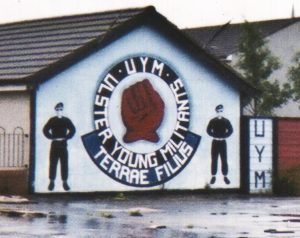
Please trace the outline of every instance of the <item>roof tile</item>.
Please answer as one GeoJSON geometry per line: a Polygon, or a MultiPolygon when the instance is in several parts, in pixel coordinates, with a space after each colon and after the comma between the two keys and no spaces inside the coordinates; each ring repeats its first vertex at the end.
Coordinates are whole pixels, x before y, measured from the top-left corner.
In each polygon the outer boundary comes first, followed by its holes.
{"type": "MultiPolygon", "coordinates": [[[[238,44],[241,37],[243,33],[243,23],[233,24],[226,23],[228,24],[216,26],[185,29],[183,30],[187,35],[193,39],[195,43],[207,50],[210,53],[216,56],[217,58],[222,59],[237,51],[238,44]]],[[[300,18],[291,18],[289,19],[283,19],[271,20],[265,21],[253,22],[260,30],[263,36],[266,37],[296,22],[300,21],[300,18]]]]}
{"type": "Polygon", "coordinates": [[[88,42],[105,35],[112,29],[142,13],[147,8],[129,9],[88,14],[53,18],[36,20],[0,25],[0,81],[4,80],[8,81],[23,79],[38,72],[46,67],[50,64],[55,63],[83,46],[88,42]]]}

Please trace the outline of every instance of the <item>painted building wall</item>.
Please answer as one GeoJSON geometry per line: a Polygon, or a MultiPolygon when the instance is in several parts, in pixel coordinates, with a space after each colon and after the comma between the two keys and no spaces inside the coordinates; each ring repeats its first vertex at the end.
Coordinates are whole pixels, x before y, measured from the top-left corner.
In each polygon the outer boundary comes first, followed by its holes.
{"type": "Polygon", "coordinates": [[[290,195],[299,194],[300,190],[300,186],[299,183],[300,179],[300,175],[299,171],[300,167],[299,157],[300,151],[300,120],[297,118],[282,118],[277,120],[277,125],[278,147],[277,170],[278,174],[277,181],[277,189],[279,193],[288,194],[290,195]]]}
{"type": "Polygon", "coordinates": [[[249,192],[252,194],[268,193],[272,193],[273,189],[273,132],[273,120],[265,118],[251,118],[249,121],[249,178],[249,192]]]}
{"type": "MultiPolygon", "coordinates": [[[[279,31],[272,34],[266,38],[267,41],[267,45],[274,56],[278,57],[280,64],[280,68],[272,73],[270,77],[271,80],[278,80],[280,84],[288,83],[288,69],[292,64],[292,60],[296,53],[300,51],[299,39],[300,23],[296,21],[296,23],[284,28],[279,31]]],[[[274,114],[279,117],[300,117],[299,107],[299,103],[290,100],[289,102],[281,107],[274,110],[274,114]]],[[[237,70],[239,69],[236,66],[238,59],[237,54],[232,54],[232,62],[229,64],[237,70]]]]}
{"type": "Polygon", "coordinates": [[[30,160],[30,104],[30,93],[24,90],[25,87],[21,86],[13,87],[15,86],[4,86],[0,88],[0,112],[1,116],[0,125],[0,194],[14,194],[23,195],[28,193],[28,171],[30,160]],[[23,88],[22,92],[15,90],[15,88],[23,88]]]}
{"type": "MultiPolygon", "coordinates": [[[[145,189],[187,189],[220,188],[239,188],[240,184],[240,131],[240,97],[238,91],[224,82],[221,78],[208,69],[179,46],[149,27],[144,26],[137,29],[112,43],[103,49],[93,54],[41,85],[37,91],[36,106],[36,134],[35,179],[34,183],[36,192],[48,192],[49,154],[51,142],[43,135],[43,127],[51,117],[55,116],[54,106],[59,102],[64,102],[64,115],[70,119],[76,128],[76,132],[73,138],[68,141],[69,163],[69,175],[68,182],[72,192],[117,191],[123,191],[145,189]],[[107,107],[108,127],[116,134],[117,140],[129,150],[138,153],[151,153],[167,144],[173,132],[179,117],[179,110],[175,92],[177,87],[185,91],[189,102],[189,124],[188,131],[201,138],[199,146],[194,150],[189,147],[185,152],[192,155],[188,162],[181,167],[182,171],[166,182],[149,187],[146,180],[145,186],[128,186],[113,179],[100,170],[95,158],[102,158],[100,154],[92,160],[83,144],[82,137],[95,130],[94,114],[98,114],[96,104],[106,104],[95,96],[101,96],[104,85],[112,90],[106,90],[111,93],[107,107]],[[156,142],[151,142],[144,140],[133,143],[126,143],[122,140],[122,136],[126,130],[122,118],[122,103],[125,90],[146,78],[149,80],[153,88],[152,93],[160,96],[164,106],[164,115],[157,132],[160,140],[156,142]],[[216,116],[215,107],[221,103],[224,107],[224,116],[231,124],[234,132],[226,139],[229,171],[228,176],[231,184],[225,184],[221,170],[221,163],[219,158],[218,169],[215,183],[211,185],[211,150],[212,138],[207,134],[206,130],[210,120],[216,116]],[[133,74],[135,63],[131,64],[132,57],[143,58],[144,62],[148,59],[152,62],[152,66],[141,67],[133,74]],[[122,71],[116,71],[119,62],[125,71],[127,63],[127,76],[120,81],[116,81],[110,76],[122,71]],[[168,68],[174,80],[169,84],[161,78],[166,77],[160,74],[160,66],[163,61],[164,69],[168,68]],[[153,65],[156,64],[152,73],[153,65]]],[[[63,192],[58,165],[54,191],[63,192]]],[[[109,160],[103,161],[102,168],[111,166],[109,160]]],[[[100,147],[102,143],[95,145],[100,147]]]]}
{"type": "Polygon", "coordinates": [[[299,134],[300,130],[300,123],[299,119],[286,118],[284,119],[278,120],[277,126],[278,128],[278,169],[279,173],[295,169],[299,166],[299,162],[300,146],[299,148],[300,142],[300,138],[299,134]]]}
{"type": "Polygon", "coordinates": [[[0,109],[1,118],[0,127],[1,127],[0,132],[1,138],[0,149],[1,147],[0,156],[1,159],[0,164],[0,168],[15,167],[21,167],[25,165],[29,165],[30,134],[30,93],[25,91],[4,91],[0,92],[0,102],[1,100],[0,109]],[[21,137],[17,138],[12,135],[17,134],[22,135],[20,134],[24,133],[24,144],[22,145],[21,144],[21,137]],[[17,146],[19,143],[22,147],[22,149],[15,148],[12,146],[17,146]],[[20,153],[22,153],[22,161],[16,161],[21,155],[19,156],[20,153]]]}
{"type": "MultiPolygon", "coordinates": [[[[300,51],[300,47],[298,39],[299,37],[300,23],[298,22],[287,27],[271,35],[267,38],[269,47],[276,57],[278,57],[280,61],[281,67],[272,74],[272,80],[278,79],[281,84],[288,82],[288,71],[290,67],[293,63],[293,58],[296,53],[300,51]]],[[[275,115],[281,117],[300,117],[299,108],[299,103],[294,102],[292,99],[287,104],[275,110],[275,115]]]]}

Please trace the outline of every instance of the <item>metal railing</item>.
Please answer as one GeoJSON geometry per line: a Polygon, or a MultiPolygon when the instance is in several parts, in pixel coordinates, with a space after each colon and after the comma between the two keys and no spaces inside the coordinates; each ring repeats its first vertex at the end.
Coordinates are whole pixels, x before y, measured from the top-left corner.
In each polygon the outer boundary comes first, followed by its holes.
{"type": "Polygon", "coordinates": [[[25,139],[28,138],[28,135],[24,133],[24,129],[20,127],[16,127],[13,131],[13,133],[6,133],[6,130],[2,127],[0,127],[0,168],[3,167],[22,167],[26,166],[25,163],[25,139]]]}

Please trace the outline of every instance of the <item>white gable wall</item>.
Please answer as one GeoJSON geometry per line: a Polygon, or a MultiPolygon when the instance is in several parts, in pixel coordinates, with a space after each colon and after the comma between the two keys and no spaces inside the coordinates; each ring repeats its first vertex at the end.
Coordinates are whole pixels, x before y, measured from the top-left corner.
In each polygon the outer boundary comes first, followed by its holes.
{"type": "MultiPolygon", "coordinates": [[[[36,104],[36,135],[35,192],[48,192],[47,187],[49,182],[48,177],[50,141],[43,135],[42,130],[48,119],[55,114],[54,107],[57,102],[63,102],[65,106],[64,115],[72,120],[77,130],[74,138],[68,141],[69,161],[69,183],[72,192],[115,191],[140,190],[139,188],[123,185],[115,181],[106,175],[96,167],[89,157],[81,141],[81,136],[94,130],[93,109],[95,95],[100,82],[112,66],[117,62],[131,56],[148,55],[166,62],[177,73],[184,83],[190,102],[191,117],[189,130],[202,137],[199,147],[191,161],[183,171],[164,185],[165,189],[202,189],[208,186],[211,177],[210,172],[211,155],[210,157],[211,138],[206,134],[206,128],[209,122],[215,115],[215,108],[219,103],[224,105],[224,116],[229,119],[233,127],[234,133],[227,140],[229,172],[228,177],[231,181],[230,185],[225,185],[220,169],[221,165],[219,160],[217,181],[211,188],[240,188],[240,154],[239,150],[240,108],[240,99],[239,92],[229,86],[215,74],[211,72],[184,51],[153,30],[147,27],[141,27],[120,38],[101,50],[93,54],[41,85],[37,91],[36,104]]],[[[62,192],[59,170],[58,166],[55,191],[62,192]]],[[[153,188],[161,189],[161,185],[153,188]]]]}
{"type": "MultiPolygon", "coordinates": [[[[267,42],[267,46],[268,46],[272,54],[278,58],[280,62],[280,68],[272,73],[270,77],[271,80],[278,80],[280,84],[288,83],[288,70],[292,64],[292,60],[296,53],[300,51],[299,37],[300,27],[300,23],[297,22],[293,24],[278,31],[271,35],[266,38],[267,42]]],[[[290,100],[286,105],[282,105],[282,107],[274,110],[274,115],[281,117],[299,117],[300,115],[299,107],[299,103],[290,100]]],[[[234,66],[236,70],[240,70],[236,66],[238,59],[237,54],[233,54],[231,65],[233,68],[234,66]]]]}
{"type": "MultiPolygon", "coordinates": [[[[272,75],[272,79],[277,79],[281,84],[288,82],[288,71],[292,64],[292,60],[296,53],[300,51],[299,37],[300,27],[300,23],[298,22],[275,33],[271,35],[267,38],[269,48],[274,55],[279,58],[281,64],[281,68],[275,71],[272,75]]],[[[282,107],[275,110],[275,114],[280,117],[300,117],[299,107],[299,103],[295,103],[292,99],[288,104],[282,106],[282,107]]]]}

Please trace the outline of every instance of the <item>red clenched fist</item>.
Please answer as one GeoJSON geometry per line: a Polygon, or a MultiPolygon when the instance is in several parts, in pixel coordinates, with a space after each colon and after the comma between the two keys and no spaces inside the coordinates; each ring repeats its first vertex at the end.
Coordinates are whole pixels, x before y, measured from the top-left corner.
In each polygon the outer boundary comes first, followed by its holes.
{"type": "Polygon", "coordinates": [[[138,82],[124,90],[122,97],[121,110],[122,119],[125,126],[127,130],[123,138],[124,142],[129,143],[134,142],[140,140],[146,140],[152,142],[158,142],[159,138],[156,132],[160,125],[162,121],[164,114],[164,103],[162,99],[158,93],[152,86],[148,79],[144,79],[142,82],[138,82]]]}

